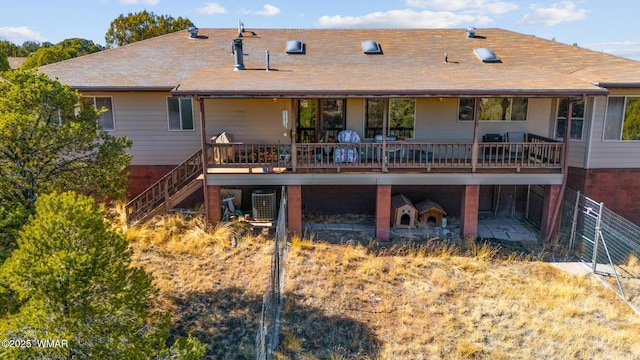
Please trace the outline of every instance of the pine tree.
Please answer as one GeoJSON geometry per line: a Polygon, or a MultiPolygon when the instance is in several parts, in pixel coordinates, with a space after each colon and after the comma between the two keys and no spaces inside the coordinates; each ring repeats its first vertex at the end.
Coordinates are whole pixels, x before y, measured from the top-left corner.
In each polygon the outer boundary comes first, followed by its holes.
{"type": "Polygon", "coordinates": [[[155,293],[150,276],[141,269],[131,265],[131,253],[123,233],[113,228],[106,222],[100,209],[91,198],[70,192],[42,195],[36,202],[35,214],[19,232],[18,247],[0,270],[0,276],[18,301],[17,311],[0,314],[0,338],[24,341],[28,348],[0,348],[0,358],[51,358],[142,359],[162,357],[183,353],[183,358],[199,358],[204,352],[204,346],[196,339],[180,340],[176,346],[188,349],[166,349],[166,342],[170,325],[168,315],[150,310],[149,303],[155,293]],[[33,346],[36,340],[62,340],[59,347],[47,348],[33,346]]]}

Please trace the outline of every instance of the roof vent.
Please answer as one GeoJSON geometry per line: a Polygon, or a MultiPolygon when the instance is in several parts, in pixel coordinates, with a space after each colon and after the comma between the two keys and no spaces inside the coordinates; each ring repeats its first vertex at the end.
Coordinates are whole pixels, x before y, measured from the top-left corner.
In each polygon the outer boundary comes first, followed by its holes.
{"type": "Polygon", "coordinates": [[[475,33],[477,30],[477,28],[473,27],[470,27],[466,28],[466,37],[469,38],[473,38],[475,37],[475,33]]]}
{"type": "Polygon", "coordinates": [[[498,63],[502,61],[499,58],[491,49],[487,48],[475,48],[473,49],[478,58],[479,58],[485,63],[498,63]]]}
{"type": "Polygon", "coordinates": [[[198,36],[198,28],[194,26],[190,26],[187,30],[188,30],[189,36],[189,38],[197,38],[198,36]]]}
{"type": "Polygon", "coordinates": [[[245,67],[243,61],[243,53],[242,38],[237,38],[233,41],[232,45],[235,61],[234,70],[237,71],[241,70],[245,70],[245,67]]]}
{"type": "Polygon", "coordinates": [[[304,54],[305,52],[305,47],[303,42],[299,40],[290,40],[286,42],[286,53],[289,54],[304,54]]]}
{"type": "Polygon", "coordinates": [[[366,54],[382,54],[382,51],[380,46],[376,41],[372,40],[368,40],[366,41],[362,41],[362,47],[365,55],[366,54]]]}

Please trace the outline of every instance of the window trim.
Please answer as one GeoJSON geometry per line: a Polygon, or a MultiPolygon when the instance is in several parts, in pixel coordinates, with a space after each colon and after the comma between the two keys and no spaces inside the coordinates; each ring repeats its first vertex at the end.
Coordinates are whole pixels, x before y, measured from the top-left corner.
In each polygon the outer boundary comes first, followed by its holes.
{"type": "Polygon", "coordinates": [[[302,133],[300,125],[301,111],[301,101],[313,102],[315,109],[313,113],[314,117],[314,123],[313,128],[307,126],[304,131],[313,129],[313,138],[314,142],[325,142],[328,140],[323,137],[327,131],[336,130],[336,138],[338,133],[343,130],[347,129],[347,98],[298,98],[295,102],[296,107],[295,118],[296,138],[296,142],[301,143],[305,143],[301,137],[302,133]],[[325,128],[325,117],[324,106],[327,101],[337,101],[341,103],[341,110],[342,126],[338,129],[329,129],[325,128]]]}
{"type": "MultiPolygon", "coordinates": [[[[404,137],[408,140],[412,140],[416,138],[416,130],[417,108],[417,98],[409,97],[396,97],[394,98],[388,98],[388,106],[387,113],[389,118],[387,120],[387,136],[392,136],[390,135],[391,127],[391,111],[392,101],[397,100],[410,99],[414,101],[413,118],[412,137],[404,137]]],[[[364,102],[364,109],[363,114],[364,118],[363,125],[363,138],[368,140],[375,139],[375,137],[367,137],[367,133],[369,116],[369,108],[368,104],[370,100],[378,100],[382,101],[382,98],[366,98],[364,102]]]]}
{"type": "Polygon", "coordinates": [[[607,101],[606,106],[604,126],[602,133],[602,142],[639,142],[640,139],[632,140],[625,140],[621,137],[623,137],[624,129],[624,125],[626,118],[626,114],[628,103],[627,98],[638,98],[640,101],[640,95],[633,94],[629,95],[611,95],[607,96],[607,101]],[[606,130],[608,117],[609,113],[609,98],[624,98],[624,105],[622,111],[622,115],[623,117],[619,129],[619,135],[618,139],[611,139],[605,138],[606,134],[606,130]]]}
{"type": "Polygon", "coordinates": [[[167,116],[167,126],[168,131],[173,132],[180,132],[195,131],[196,127],[195,123],[196,123],[194,107],[193,102],[193,98],[184,96],[167,96],[166,106],[167,116]],[[184,127],[182,107],[182,99],[189,99],[191,107],[192,129],[185,129],[184,127]],[[178,101],[179,119],[180,127],[179,129],[175,128],[171,128],[171,115],[169,107],[169,103],[170,99],[174,99],[178,101]]]}
{"type": "MultiPolygon", "coordinates": [[[[109,132],[117,131],[116,123],[115,108],[112,95],[98,96],[100,95],[82,95],[80,97],[78,106],[82,106],[81,99],[84,98],[92,98],[94,108],[99,111],[100,110],[96,105],[96,98],[108,98],[111,106],[109,109],[111,113],[111,117],[113,125],[111,129],[103,128],[105,127],[100,127],[100,129],[109,132]]],[[[100,120],[104,114],[102,112],[99,117],[96,121],[96,129],[100,124],[100,120]]],[[[61,125],[61,118],[59,112],[59,122],[61,125]]]]}
{"type": "MultiPolygon", "coordinates": [[[[580,137],[576,139],[570,137],[570,141],[580,142],[584,140],[584,136],[585,128],[584,130],[585,119],[586,119],[585,115],[587,108],[587,102],[585,98],[584,100],[580,100],[584,103],[583,108],[583,114],[582,118],[572,117],[571,121],[582,121],[582,124],[580,133],[580,137]]],[[[554,126],[553,133],[553,138],[556,140],[562,140],[565,138],[557,136],[558,132],[558,120],[560,120],[559,113],[561,101],[568,98],[556,98],[556,106],[554,126]]],[[[562,118],[566,121],[566,117],[562,118]]],[[[565,126],[566,129],[566,123],[565,126]]]]}
{"type": "Polygon", "coordinates": [[[528,115],[529,109],[529,97],[473,97],[463,96],[458,98],[458,103],[457,122],[467,123],[476,121],[482,122],[493,123],[508,122],[523,123],[529,121],[528,115]],[[478,104],[478,100],[487,99],[494,99],[492,98],[503,99],[509,99],[510,103],[509,107],[510,111],[509,115],[509,119],[495,119],[487,120],[479,119],[480,105],[478,104]],[[512,120],[513,108],[513,99],[525,99],[527,102],[527,107],[525,115],[525,119],[521,120],[512,120]],[[461,100],[464,99],[473,99],[473,116],[469,119],[463,120],[460,118],[461,100]]]}

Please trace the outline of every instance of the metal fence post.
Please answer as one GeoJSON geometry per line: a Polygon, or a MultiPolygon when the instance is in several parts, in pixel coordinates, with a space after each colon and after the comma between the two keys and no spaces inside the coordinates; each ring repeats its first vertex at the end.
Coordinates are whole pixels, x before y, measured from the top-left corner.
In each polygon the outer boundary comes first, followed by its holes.
{"type": "Polygon", "coordinates": [[[575,235],[576,231],[577,222],[579,205],[580,201],[581,192],[577,190],[576,194],[576,198],[573,213],[573,217],[569,241],[569,251],[573,251],[575,235]]]}
{"type": "Polygon", "coordinates": [[[594,240],[594,244],[592,264],[592,271],[596,273],[597,259],[598,245],[600,232],[601,220],[602,215],[603,203],[601,203],[603,202],[599,203],[599,208],[595,226],[594,240]]]}

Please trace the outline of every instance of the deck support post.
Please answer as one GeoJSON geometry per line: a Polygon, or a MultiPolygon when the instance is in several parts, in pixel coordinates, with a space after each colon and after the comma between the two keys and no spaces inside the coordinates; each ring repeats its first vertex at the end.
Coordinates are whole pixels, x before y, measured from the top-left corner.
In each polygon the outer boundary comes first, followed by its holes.
{"type": "Polygon", "coordinates": [[[376,206],[376,239],[383,241],[388,241],[390,237],[391,203],[391,185],[377,185],[376,206]]]}
{"type": "Polygon", "coordinates": [[[207,220],[211,225],[215,226],[221,221],[222,215],[222,199],[220,190],[220,186],[214,185],[205,186],[207,190],[206,192],[207,196],[206,201],[206,212],[207,220]]]}
{"type": "Polygon", "coordinates": [[[461,211],[461,233],[463,240],[476,239],[478,235],[478,222],[479,200],[479,185],[465,185],[462,198],[461,211]]]}
{"type": "Polygon", "coordinates": [[[562,200],[561,196],[561,185],[546,185],[544,191],[544,196],[543,203],[541,224],[540,228],[542,232],[542,238],[545,239],[545,242],[549,242],[553,234],[556,227],[553,217],[554,217],[555,210],[559,205],[562,200]]]}
{"type": "Polygon", "coordinates": [[[301,185],[287,185],[287,192],[288,226],[289,234],[293,236],[298,236],[302,235],[302,198],[301,185]]]}

